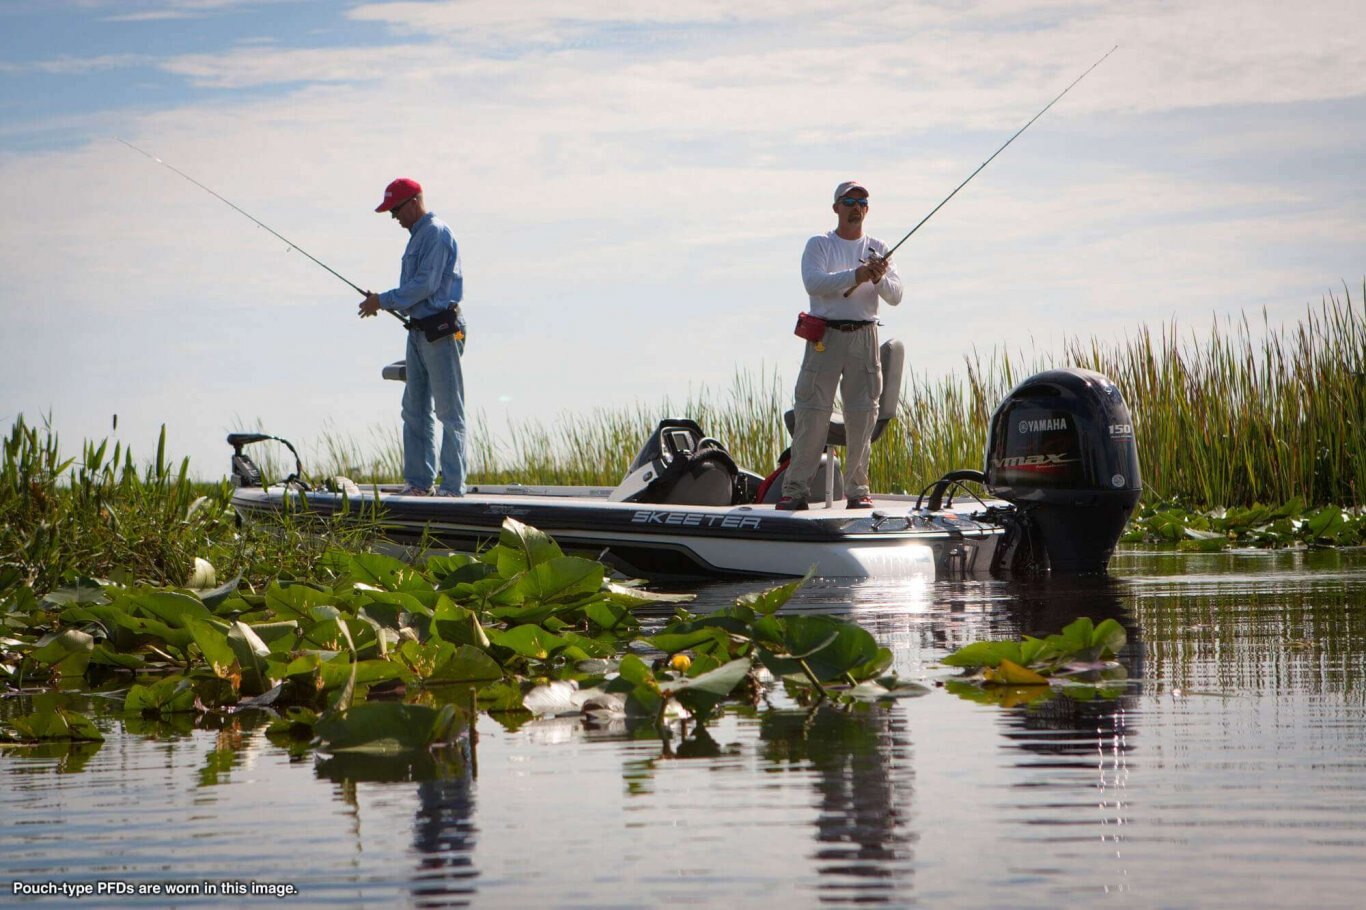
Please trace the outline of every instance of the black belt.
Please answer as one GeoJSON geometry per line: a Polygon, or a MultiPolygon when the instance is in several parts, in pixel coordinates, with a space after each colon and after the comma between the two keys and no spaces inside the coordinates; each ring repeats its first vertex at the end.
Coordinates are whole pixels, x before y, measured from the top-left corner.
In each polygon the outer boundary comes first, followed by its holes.
{"type": "Polygon", "coordinates": [[[876,324],[876,320],[826,320],[826,327],[838,330],[844,332],[852,332],[857,331],[867,326],[876,324]]]}
{"type": "Polygon", "coordinates": [[[420,318],[414,317],[402,317],[406,328],[410,330],[423,330],[426,325],[434,325],[448,318],[458,318],[459,310],[459,305],[455,305],[432,315],[420,318]]]}

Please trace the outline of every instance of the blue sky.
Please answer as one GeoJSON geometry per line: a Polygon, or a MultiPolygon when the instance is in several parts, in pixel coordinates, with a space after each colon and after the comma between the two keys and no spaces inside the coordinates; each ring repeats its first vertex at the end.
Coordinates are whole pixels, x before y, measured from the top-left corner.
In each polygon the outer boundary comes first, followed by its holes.
{"type": "Polygon", "coordinates": [[[902,307],[884,313],[884,333],[906,341],[911,369],[933,377],[957,371],[975,348],[1055,352],[1069,335],[1117,342],[1146,324],[1202,335],[1217,317],[1293,322],[1328,292],[1361,294],[1366,233],[1366,30],[1357,2],[918,2],[860,7],[812,0],[611,4],[237,0],[8,0],[0,3],[0,198],[5,203],[0,262],[0,421],[49,415],[68,443],[105,436],[119,413],[118,437],[150,455],[160,423],[202,477],[221,471],[227,430],[256,422],[313,450],[328,431],[364,443],[397,427],[399,386],[379,380],[380,366],[401,356],[403,337],[393,320],[356,320],[354,292],[207,194],[116,142],[124,137],[205,183],[365,288],[392,287],[406,235],[372,210],[389,179],[413,176],[462,244],[472,336],[466,360],[470,407],[500,439],[509,424],[640,403],[659,411],[704,387],[723,393],[737,372],[793,380],[801,352],[790,326],[805,303],[797,267],[806,236],[831,228],[830,189],[851,175],[871,188],[870,233],[894,242],[1052,97],[1114,44],[1121,47],[949,203],[896,256],[908,290],[902,307]]]}

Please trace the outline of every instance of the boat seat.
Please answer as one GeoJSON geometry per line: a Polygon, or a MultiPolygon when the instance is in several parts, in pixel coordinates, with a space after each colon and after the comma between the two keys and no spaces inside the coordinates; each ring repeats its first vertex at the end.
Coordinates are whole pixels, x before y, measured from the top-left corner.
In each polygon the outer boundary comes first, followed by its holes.
{"type": "Polygon", "coordinates": [[[705,436],[699,426],[692,420],[673,418],[662,420],[634,460],[626,477],[609,497],[609,501],[661,504],[726,506],[736,502],[740,472],[732,457],[717,440],[705,436]]]}
{"type": "Polygon", "coordinates": [[[686,458],[676,459],[673,465],[678,465],[671,478],[668,469],[660,478],[660,489],[654,498],[637,500],[666,504],[724,506],[732,504],[735,493],[735,480],[738,470],[731,456],[722,449],[705,449],[686,458]]]}
{"type": "MultiPolygon", "coordinates": [[[[879,400],[878,415],[871,439],[876,442],[896,414],[899,402],[905,358],[904,344],[898,339],[889,339],[880,345],[880,356],[883,380],[882,392],[879,400]]],[[[825,445],[842,447],[847,444],[843,414],[836,412],[831,417],[825,445]]],[[[790,436],[795,430],[795,410],[789,409],[783,417],[790,436]]]]}

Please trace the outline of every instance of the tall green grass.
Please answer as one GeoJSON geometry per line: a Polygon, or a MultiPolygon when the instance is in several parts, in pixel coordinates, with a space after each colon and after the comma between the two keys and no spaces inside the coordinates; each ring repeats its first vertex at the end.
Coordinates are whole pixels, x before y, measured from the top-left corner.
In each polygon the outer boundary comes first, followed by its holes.
{"type": "Polygon", "coordinates": [[[1343,300],[1331,295],[1290,330],[1273,329],[1263,316],[1263,331],[1256,340],[1247,319],[1218,323],[1206,343],[1180,342],[1176,325],[1165,326],[1156,336],[1146,328],[1120,348],[1108,348],[1097,341],[1069,344],[1068,355],[1078,364],[1112,376],[1124,392],[1134,413],[1140,456],[1148,486],[1161,496],[1204,505],[1243,505],[1300,499],[1309,504],[1363,505],[1366,486],[1366,312],[1345,291],[1343,300]]]}
{"type": "MultiPolygon", "coordinates": [[[[916,491],[951,469],[982,466],[987,427],[992,410],[1013,386],[1036,371],[1071,365],[1101,372],[1117,382],[1133,414],[1147,496],[1209,507],[1301,500],[1308,504],[1362,505],[1366,485],[1366,312],[1345,287],[1343,296],[1328,295],[1292,328],[1271,327],[1264,314],[1260,333],[1245,319],[1217,321],[1203,340],[1172,323],[1118,341],[1070,338],[1060,358],[995,351],[967,356],[964,373],[936,379],[913,375],[905,377],[897,420],[874,448],[871,471],[874,488],[886,491],[916,491]]],[[[551,423],[530,421],[498,434],[477,420],[471,437],[476,481],[610,485],[618,483],[639,446],[661,417],[689,416],[728,447],[739,463],[766,474],[789,441],[781,418],[792,393],[775,375],[736,374],[727,390],[698,392],[682,402],[567,415],[551,423]]]]}
{"type": "Polygon", "coordinates": [[[144,464],[121,444],[84,442],[79,456],[64,456],[58,436],[48,424],[31,425],[20,415],[0,442],[0,593],[19,585],[43,592],[85,576],[164,585],[186,585],[198,558],[207,559],[223,576],[241,574],[248,587],[277,578],[308,576],[320,555],[334,545],[358,546],[374,534],[373,528],[364,524],[351,528],[295,523],[289,516],[278,526],[247,525],[239,528],[230,503],[232,488],[226,481],[208,484],[190,479],[188,458],[175,463],[167,456],[165,428],[161,431],[154,460],[144,464]]]}

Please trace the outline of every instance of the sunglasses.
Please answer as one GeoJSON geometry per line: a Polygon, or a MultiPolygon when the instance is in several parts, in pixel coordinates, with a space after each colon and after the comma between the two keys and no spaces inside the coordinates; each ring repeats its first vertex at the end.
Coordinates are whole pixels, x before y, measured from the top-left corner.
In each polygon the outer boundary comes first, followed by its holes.
{"type": "Polygon", "coordinates": [[[407,205],[415,200],[417,196],[412,196],[390,209],[392,217],[397,218],[400,211],[407,205]]]}
{"type": "Polygon", "coordinates": [[[857,206],[863,208],[868,208],[869,202],[866,197],[860,198],[845,196],[838,199],[839,203],[847,207],[852,207],[857,206]]]}

